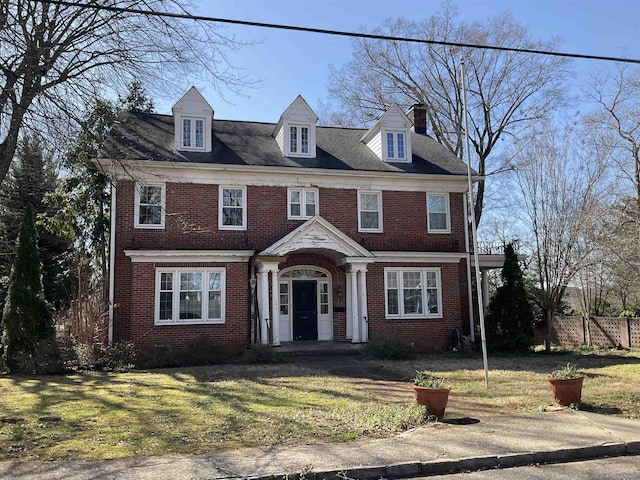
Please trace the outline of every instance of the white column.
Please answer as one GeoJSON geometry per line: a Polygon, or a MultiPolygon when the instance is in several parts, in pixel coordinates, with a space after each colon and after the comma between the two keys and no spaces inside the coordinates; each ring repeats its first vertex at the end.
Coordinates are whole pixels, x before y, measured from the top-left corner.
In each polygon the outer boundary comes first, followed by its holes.
{"type": "Polygon", "coordinates": [[[272,296],[272,330],[273,334],[272,345],[275,346],[280,346],[280,340],[279,325],[280,321],[279,314],[279,295],[278,272],[277,270],[271,270],[272,296]]]}
{"type": "Polygon", "coordinates": [[[346,278],[345,283],[345,301],[346,313],[345,317],[346,325],[346,338],[351,339],[353,335],[353,329],[351,301],[351,289],[350,272],[345,273],[346,278]]]}
{"type": "Polygon", "coordinates": [[[358,292],[357,273],[354,271],[349,272],[351,287],[351,319],[353,327],[352,328],[352,343],[360,343],[359,314],[358,303],[359,305],[358,296],[358,292]]]}
{"type": "Polygon", "coordinates": [[[261,343],[265,345],[269,343],[268,318],[269,318],[269,295],[268,272],[264,271],[259,272],[260,296],[260,302],[259,302],[261,322],[261,343]]]}
{"type": "Polygon", "coordinates": [[[362,269],[357,272],[358,282],[358,293],[360,330],[360,339],[363,343],[368,341],[367,299],[366,278],[366,269],[362,269]]]}

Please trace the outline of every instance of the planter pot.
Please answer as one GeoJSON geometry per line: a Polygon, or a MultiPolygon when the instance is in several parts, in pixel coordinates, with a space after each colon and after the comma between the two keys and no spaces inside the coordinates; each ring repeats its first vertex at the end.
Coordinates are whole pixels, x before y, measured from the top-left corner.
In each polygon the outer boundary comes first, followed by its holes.
{"type": "Polygon", "coordinates": [[[447,405],[450,388],[444,388],[440,389],[421,387],[413,385],[417,403],[426,406],[430,414],[439,417],[444,417],[445,411],[447,405]]]}
{"type": "Polygon", "coordinates": [[[579,377],[571,379],[562,379],[550,377],[546,377],[548,381],[556,403],[562,406],[568,406],[571,404],[578,404],[581,400],[581,394],[584,377],[579,377]]]}

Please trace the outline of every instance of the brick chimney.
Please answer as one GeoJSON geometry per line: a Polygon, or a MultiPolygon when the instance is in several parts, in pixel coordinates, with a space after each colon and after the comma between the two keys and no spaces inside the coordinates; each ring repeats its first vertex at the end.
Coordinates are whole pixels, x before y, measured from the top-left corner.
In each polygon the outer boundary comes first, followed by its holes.
{"type": "Polygon", "coordinates": [[[416,133],[426,135],[426,109],[424,104],[414,104],[409,110],[407,114],[408,118],[414,123],[412,130],[416,133]]]}

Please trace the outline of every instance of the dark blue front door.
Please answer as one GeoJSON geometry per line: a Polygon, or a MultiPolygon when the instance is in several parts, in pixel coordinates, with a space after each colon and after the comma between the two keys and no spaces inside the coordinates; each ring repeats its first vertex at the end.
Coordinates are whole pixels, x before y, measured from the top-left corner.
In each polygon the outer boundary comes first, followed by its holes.
{"type": "Polygon", "coordinates": [[[317,321],[317,281],[300,281],[293,281],[293,339],[297,341],[300,340],[317,340],[318,336],[317,321]]]}

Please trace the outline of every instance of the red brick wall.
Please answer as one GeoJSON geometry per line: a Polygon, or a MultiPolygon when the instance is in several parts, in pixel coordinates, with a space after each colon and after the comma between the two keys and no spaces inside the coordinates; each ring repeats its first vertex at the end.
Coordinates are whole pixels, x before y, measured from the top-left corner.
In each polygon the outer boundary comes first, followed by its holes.
{"type": "MultiPolygon", "coordinates": [[[[218,230],[218,185],[167,183],[166,200],[166,223],[164,229],[133,229],[134,195],[134,183],[130,181],[120,181],[117,189],[118,231],[121,248],[186,249],[247,249],[262,250],[299,226],[304,221],[287,219],[287,187],[247,186],[247,231],[218,230]]],[[[426,222],[426,194],[422,192],[383,191],[383,233],[370,233],[358,232],[357,206],[357,190],[320,188],[319,193],[319,214],[349,236],[370,250],[435,251],[464,252],[463,195],[454,193],[450,195],[452,228],[450,234],[428,234],[426,222]]]]}
{"type": "Polygon", "coordinates": [[[451,345],[452,333],[454,328],[462,329],[462,307],[458,264],[381,264],[369,265],[367,276],[369,336],[371,342],[392,338],[408,344],[413,343],[418,349],[437,350],[447,349],[451,345]],[[397,266],[408,267],[441,267],[441,275],[443,311],[443,318],[408,319],[404,318],[386,318],[385,311],[384,268],[397,266]]]}
{"type": "Polygon", "coordinates": [[[185,264],[159,263],[132,263],[131,287],[134,294],[131,300],[130,321],[130,339],[137,346],[142,348],[155,345],[170,345],[180,348],[187,348],[196,337],[207,337],[214,341],[226,353],[238,353],[243,351],[248,342],[249,321],[248,308],[248,265],[241,263],[189,263],[185,264]],[[155,267],[177,267],[181,268],[196,267],[226,267],[225,324],[185,325],[154,325],[155,279],[155,267]]]}
{"type": "MultiPolygon", "coordinates": [[[[249,309],[248,268],[247,264],[227,264],[227,322],[223,325],[154,327],[153,323],[155,290],[155,267],[168,264],[133,264],[124,254],[124,249],[205,249],[209,250],[246,249],[259,252],[301,225],[304,221],[287,219],[287,187],[247,186],[247,231],[218,230],[218,185],[166,183],[166,216],[164,229],[134,229],[134,181],[120,181],[117,186],[114,333],[115,341],[129,339],[140,345],[168,343],[184,345],[197,336],[206,335],[232,350],[240,350],[247,342],[249,309]]],[[[426,220],[426,193],[420,192],[382,191],[384,233],[358,233],[357,190],[319,188],[319,214],[368,250],[464,252],[463,195],[450,193],[451,234],[428,234],[426,220]]],[[[382,264],[371,264],[368,275],[370,340],[374,341],[392,333],[425,348],[444,348],[449,345],[452,328],[462,328],[468,315],[462,303],[466,301],[466,271],[463,264],[442,264],[443,297],[445,319],[399,320],[384,319],[384,284],[382,264]]],[[[319,255],[293,254],[280,268],[298,264],[322,266],[331,272],[333,279],[334,338],[339,341],[346,338],[344,311],[334,311],[345,307],[345,271],[332,260],[319,255]]]]}

